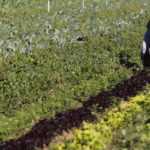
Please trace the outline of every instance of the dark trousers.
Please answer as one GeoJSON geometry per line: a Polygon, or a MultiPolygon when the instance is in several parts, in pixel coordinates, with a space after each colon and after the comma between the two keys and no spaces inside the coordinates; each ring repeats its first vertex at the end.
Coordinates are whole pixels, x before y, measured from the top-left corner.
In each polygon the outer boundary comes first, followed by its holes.
{"type": "Polygon", "coordinates": [[[150,67],[150,55],[148,51],[142,56],[142,53],[141,55],[143,66],[144,67],[150,67]]]}

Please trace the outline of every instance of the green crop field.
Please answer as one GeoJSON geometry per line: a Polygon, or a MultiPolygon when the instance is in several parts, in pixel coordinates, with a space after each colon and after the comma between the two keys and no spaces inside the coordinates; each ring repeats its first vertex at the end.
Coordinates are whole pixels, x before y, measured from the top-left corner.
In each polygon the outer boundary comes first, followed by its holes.
{"type": "Polygon", "coordinates": [[[1,0],[0,3],[0,143],[20,136],[28,132],[38,119],[54,117],[53,116],[58,112],[80,107],[82,103],[92,96],[97,95],[99,92],[112,89],[115,85],[128,78],[142,69],[140,57],[140,48],[146,28],[146,24],[150,17],[149,13],[150,5],[150,0],[144,0],[85,0],[83,9],[83,1],[79,0],[60,0],[50,1],[50,12],[48,12],[47,0],[1,0]]]}
{"type": "Polygon", "coordinates": [[[109,111],[108,110],[104,113],[98,114],[98,116],[99,120],[94,124],[84,123],[84,125],[80,130],[78,129],[72,131],[74,132],[67,134],[71,137],[70,138],[64,137],[66,138],[58,138],[56,143],[56,141],[55,140],[55,145],[49,146],[49,150],[88,150],[123,150],[123,149],[128,150],[128,149],[135,150],[148,150],[150,145],[150,131],[149,112],[150,108],[149,91],[148,93],[140,95],[131,99],[129,103],[125,103],[125,102],[122,103],[118,106],[113,108],[113,110],[109,111]]]}

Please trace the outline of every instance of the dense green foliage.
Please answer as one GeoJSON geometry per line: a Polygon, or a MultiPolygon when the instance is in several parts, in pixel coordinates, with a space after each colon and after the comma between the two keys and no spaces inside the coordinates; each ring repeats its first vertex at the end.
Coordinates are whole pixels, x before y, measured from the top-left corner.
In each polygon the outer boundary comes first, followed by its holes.
{"type": "MultiPolygon", "coordinates": [[[[92,2],[88,0],[86,4],[87,8],[82,12],[79,2],[66,3],[59,6],[53,6],[50,14],[45,11],[47,11],[46,6],[41,5],[41,1],[36,3],[38,4],[33,7],[31,2],[27,5],[17,8],[2,8],[0,12],[1,16],[0,27],[0,54],[6,57],[10,56],[14,51],[18,49],[24,53],[28,53],[32,51],[37,48],[42,49],[49,48],[51,44],[51,41],[57,44],[60,48],[64,48],[66,46],[70,43],[72,44],[77,42],[77,38],[84,36],[91,40],[90,38],[103,36],[107,34],[108,38],[112,38],[117,41],[121,38],[119,35],[114,35],[124,30],[124,27],[130,25],[136,21],[142,16],[148,8],[148,3],[144,3],[140,4],[140,2],[134,3],[129,2],[115,1],[111,4],[107,6],[103,6],[101,2],[97,1],[92,2]],[[113,35],[112,35],[108,34],[113,31],[113,35]]],[[[24,2],[24,0],[20,2],[24,2]]],[[[35,3],[33,0],[33,4],[35,3]]],[[[59,2],[55,2],[56,4],[59,2]]]]}
{"type": "Polygon", "coordinates": [[[75,149],[82,150],[107,150],[107,149],[111,150],[115,149],[120,150],[148,150],[150,146],[150,116],[149,118],[150,112],[150,93],[146,93],[148,94],[140,95],[134,98],[128,103],[123,103],[104,114],[100,118],[99,116],[100,120],[98,123],[94,124],[88,124],[86,123],[82,129],[74,131],[74,138],[65,142],[58,146],[55,146],[51,149],[60,150],[77,150],[75,149]]]}
{"type": "Polygon", "coordinates": [[[0,11],[1,18],[0,23],[0,138],[6,140],[24,132],[32,125],[34,121],[40,118],[51,116],[58,112],[77,106],[72,106],[73,100],[84,100],[94,95],[103,90],[109,89],[135,72],[141,69],[139,54],[139,50],[145,28],[149,15],[148,13],[149,9],[148,1],[142,3],[138,1],[135,3],[131,2],[111,1],[107,8],[96,1],[87,1],[86,6],[88,7],[83,11],[80,10],[80,6],[78,2],[70,2],[63,3],[58,7],[53,5],[52,11],[49,15],[43,6],[42,1],[38,1],[37,7],[33,7],[36,1],[28,3],[24,1],[25,7],[21,2],[19,7],[9,2],[0,5],[2,8],[0,11]],[[85,37],[85,42],[77,41],[78,37],[85,37]]]}

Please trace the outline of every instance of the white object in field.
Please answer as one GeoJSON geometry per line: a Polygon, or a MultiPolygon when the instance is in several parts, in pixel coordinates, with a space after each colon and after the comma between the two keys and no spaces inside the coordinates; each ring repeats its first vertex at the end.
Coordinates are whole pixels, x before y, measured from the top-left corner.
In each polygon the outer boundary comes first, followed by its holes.
{"type": "Polygon", "coordinates": [[[48,0],[48,12],[50,12],[50,0],[48,0]]]}
{"type": "Polygon", "coordinates": [[[106,5],[108,5],[108,0],[106,0],[106,5]]]}
{"type": "Polygon", "coordinates": [[[145,54],[146,52],[146,47],[147,49],[146,43],[143,39],[143,42],[141,48],[142,53],[145,54]]]}
{"type": "Polygon", "coordinates": [[[86,8],[85,7],[85,0],[82,0],[82,9],[86,8]]]}

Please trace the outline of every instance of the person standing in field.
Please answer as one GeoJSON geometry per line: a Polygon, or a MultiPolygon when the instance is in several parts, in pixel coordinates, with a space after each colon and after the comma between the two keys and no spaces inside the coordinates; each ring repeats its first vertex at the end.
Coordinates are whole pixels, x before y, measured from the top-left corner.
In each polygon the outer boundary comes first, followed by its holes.
{"type": "Polygon", "coordinates": [[[149,20],[146,26],[147,28],[146,32],[145,32],[143,41],[141,49],[141,57],[144,70],[150,69],[150,20],[149,20]]]}

